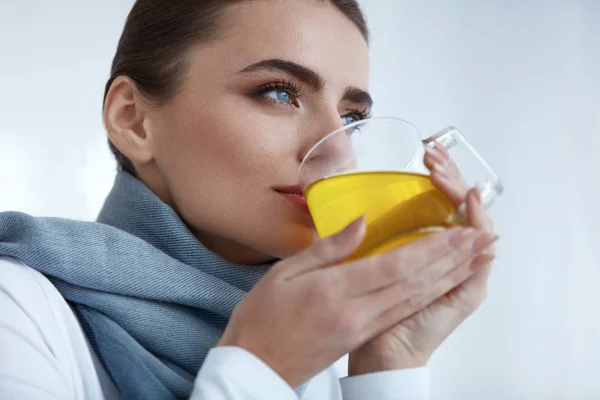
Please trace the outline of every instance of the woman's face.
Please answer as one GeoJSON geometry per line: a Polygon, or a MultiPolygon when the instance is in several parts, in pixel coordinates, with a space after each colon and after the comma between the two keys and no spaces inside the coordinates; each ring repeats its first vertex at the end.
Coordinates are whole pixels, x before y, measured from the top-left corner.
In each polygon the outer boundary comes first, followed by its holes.
{"type": "Polygon", "coordinates": [[[370,98],[366,92],[368,85],[368,49],[359,29],[335,7],[325,2],[288,0],[275,2],[260,1],[244,2],[231,7],[225,20],[226,24],[218,39],[195,47],[189,55],[190,67],[180,92],[164,106],[152,111],[143,125],[153,135],[151,168],[139,167],[140,177],[177,211],[190,228],[207,247],[233,262],[248,264],[262,263],[272,259],[290,256],[308,246],[314,238],[315,230],[308,210],[293,201],[295,196],[284,193],[297,191],[299,167],[304,155],[320,138],[343,125],[365,117],[370,107],[370,98]]]}

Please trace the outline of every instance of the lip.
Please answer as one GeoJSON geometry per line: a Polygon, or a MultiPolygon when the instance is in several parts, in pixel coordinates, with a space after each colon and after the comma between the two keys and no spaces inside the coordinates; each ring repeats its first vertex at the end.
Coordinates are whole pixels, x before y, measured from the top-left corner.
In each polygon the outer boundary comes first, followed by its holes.
{"type": "Polygon", "coordinates": [[[274,190],[291,202],[301,207],[304,211],[309,212],[308,204],[300,186],[301,185],[292,185],[294,186],[279,187],[274,190]]]}
{"type": "Polygon", "coordinates": [[[304,194],[300,185],[289,185],[291,186],[279,187],[275,188],[276,191],[283,194],[283,193],[296,194],[304,194]]]}

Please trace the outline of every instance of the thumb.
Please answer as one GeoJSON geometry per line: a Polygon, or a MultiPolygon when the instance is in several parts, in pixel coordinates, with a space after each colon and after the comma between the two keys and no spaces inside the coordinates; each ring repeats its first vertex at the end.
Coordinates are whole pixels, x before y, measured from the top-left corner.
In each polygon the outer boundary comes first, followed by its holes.
{"type": "Polygon", "coordinates": [[[360,245],[366,233],[365,216],[363,215],[352,222],[339,232],[325,238],[317,240],[312,246],[297,255],[293,257],[293,276],[297,276],[312,270],[325,267],[342,262],[345,259],[352,254],[355,249],[360,245]]]}

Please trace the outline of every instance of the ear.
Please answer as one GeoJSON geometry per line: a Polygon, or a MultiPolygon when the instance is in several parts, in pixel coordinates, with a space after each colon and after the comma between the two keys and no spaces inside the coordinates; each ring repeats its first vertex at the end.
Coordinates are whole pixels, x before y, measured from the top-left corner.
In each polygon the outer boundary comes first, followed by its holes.
{"type": "Polygon", "coordinates": [[[106,98],[103,117],[105,126],[110,139],[120,152],[128,158],[135,164],[144,164],[150,162],[153,158],[151,142],[152,137],[145,129],[144,119],[146,115],[147,105],[133,80],[125,76],[120,76],[113,81],[106,98]]]}

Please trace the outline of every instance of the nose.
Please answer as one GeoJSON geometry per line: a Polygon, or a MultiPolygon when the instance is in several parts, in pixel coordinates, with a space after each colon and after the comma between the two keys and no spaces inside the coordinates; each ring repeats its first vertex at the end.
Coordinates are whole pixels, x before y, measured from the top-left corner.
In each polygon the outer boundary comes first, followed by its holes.
{"type": "Polygon", "coordinates": [[[309,124],[307,124],[302,137],[302,145],[298,156],[301,163],[317,143],[328,135],[337,130],[343,128],[343,123],[337,109],[329,111],[321,113],[318,115],[314,115],[309,124]]]}
{"type": "Polygon", "coordinates": [[[336,113],[336,119],[322,120],[319,124],[315,124],[314,130],[306,135],[306,149],[302,157],[302,165],[300,173],[300,185],[305,188],[315,181],[334,174],[351,170],[356,167],[356,157],[352,143],[352,128],[344,129],[340,116],[336,113]]]}

